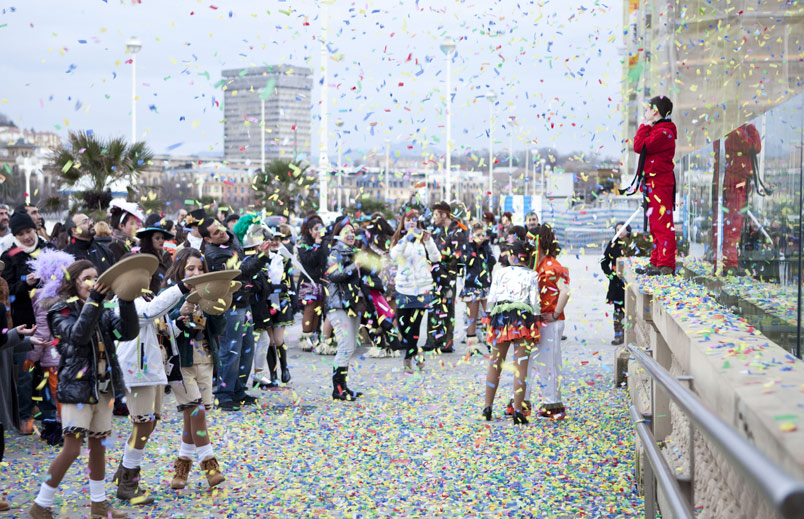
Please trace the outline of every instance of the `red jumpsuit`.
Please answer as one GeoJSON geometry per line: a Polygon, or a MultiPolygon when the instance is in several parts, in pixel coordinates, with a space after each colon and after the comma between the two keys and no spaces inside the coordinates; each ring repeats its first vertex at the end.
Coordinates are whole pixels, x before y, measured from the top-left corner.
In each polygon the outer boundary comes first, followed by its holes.
{"type": "Polygon", "coordinates": [[[725,136],[725,144],[726,162],[723,188],[725,211],[723,223],[723,255],[725,268],[738,267],[738,254],[748,190],[753,173],[752,155],[761,152],[761,139],[755,126],[751,124],[746,124],[734,130],[725,136]]]}
{"type": "Polygon", "coordinates": [[[670,121],[661,121],[652,126],[641,124],[634,139],[634,151],[639,154],[645,146],[646,156],[644,171],[646,181],[644,187],[648,201],[648,221],[654,248],[651,254],[650,263],[657,267],[669,267],[675,269],[676,245],[673,217],[674,203],[673,199],[675,182],[673,162],[677,132],[675,124],[670,121]]]}

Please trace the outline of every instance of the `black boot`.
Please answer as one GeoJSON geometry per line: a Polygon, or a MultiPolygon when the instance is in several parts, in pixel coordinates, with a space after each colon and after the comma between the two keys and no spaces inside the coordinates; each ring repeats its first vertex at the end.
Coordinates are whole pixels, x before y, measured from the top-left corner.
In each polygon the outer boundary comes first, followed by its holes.
{"type": "Polygon", "coordinates": [[[287,366],[287,350],[285,345],[282,344],[277,347],[278,356],[281,370],[281,382],[287,384],[291,379],[291,375],[289,370],[287,366]]]}
{"type": "Polygon", "coordinates": [[[277,349],[275,345],[271,344],[268,349],[267,356],[267,361],[270,375],[271,387],[278,387],[279,383],[277,375],[277,349]]]}
{"type": "Polygon", "coordinates": [[[362,392],[354,392],[347,387],[348,368],[342,368],[336,367],[333,371],[333,389],[332,398],[335,400],[352,401],[362,396],[362,392]]]}

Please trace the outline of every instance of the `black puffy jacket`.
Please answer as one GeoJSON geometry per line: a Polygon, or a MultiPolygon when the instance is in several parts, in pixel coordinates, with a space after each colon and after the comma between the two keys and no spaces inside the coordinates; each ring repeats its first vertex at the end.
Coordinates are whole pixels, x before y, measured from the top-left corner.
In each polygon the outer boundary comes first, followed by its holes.
{"type": "Polygon", "coordinates": [[[255,252],[254,254],[246,255],[242,246],[239,241],[231,231],[227,231],[229,239],[225,244],[217,245],[204,241],[202,250],[210,271],[237,269],[241,270],[241,275],[235,279],[242,283],[242,288],[233,294],[232,306],[236,308],[243,308],[250,305],[251,294],[255,278],[265,265],[268,259],[266,254],[255,252]]]}
{"type": "Polygon", "coordinates": [[[354,262],[354,249],[340,241],[335,241],[330,250],[325,277],[327,282],[324,286],[326,297],[326,310],[344,309],[359,313],[358,304],[360,296],[360,276],[357,266],[354,262]]]}
{"type": "Polygon", "coordinates": [[[120,398],[125,394],[125,385],[116,352],[115,341],[131,341],[139,335],[139,323],[134,302],[119,300],[120,316],[112,310],[103,307],[103,296],[93,290],[87,302],[80,306],[78,302],[58,302],[48,310],[48,322],[53,336],[58,342],[56,346],[61,357],[58,374],[57,397],[60,403],[85,404],[94,404],[99,401],[97,364],[98,356],[98,335],[103,342],[107,361],[107,369],[111,379],[115,397],[120,398]]]}
{"type": "Polygon", "coordinates": [[[461,258],[461,263],[465,268],[464,288],[489,289],[491,285],[491,273],[496,263],[489,241],[484,241],[479,245],[473,241],[467,241],[464,246],[464,252],[461,258]]]}
{"type": "Polygon", "coordinates": [[[86,259],[93,263],[97,270],[99,275],[103,273],[115,263],[115,256],[106,243],[93,239],[89,240],[83,240],[73,239],[71,243],[63,250],[74,256],[76,260],[86,259]]]}

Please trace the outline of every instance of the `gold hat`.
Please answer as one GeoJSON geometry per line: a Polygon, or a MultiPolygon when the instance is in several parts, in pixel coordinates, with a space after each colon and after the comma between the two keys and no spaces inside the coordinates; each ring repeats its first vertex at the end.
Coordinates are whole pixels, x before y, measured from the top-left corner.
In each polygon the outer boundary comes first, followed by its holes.
{"type": "Polygon", "coordinates": [[[135,254],[122,259],[109,268],[97,279],[97,283],[109,286],[112,292],[121,300],[132,301],[148,290],[150,285],[151,277],[158,267],[160,261],[152,254],[135,254]]]}

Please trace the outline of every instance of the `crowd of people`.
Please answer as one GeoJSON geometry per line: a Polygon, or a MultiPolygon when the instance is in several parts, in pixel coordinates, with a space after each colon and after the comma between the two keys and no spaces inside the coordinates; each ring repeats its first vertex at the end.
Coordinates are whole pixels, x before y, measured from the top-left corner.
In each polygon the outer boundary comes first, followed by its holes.
{"type": "Polygon", "coordinates": [[[358,218],[342,215],[327,225],[317,213],[304,214],[298,232],[286,220],[257,213],[228,214],[207,208],[180,211],[175,222],[158,213],[145,215],[135,203],[114,200],[106,220],[95,222],[89,214],[74,213],[48,233],[36,206],[0,207],[1,295],[9,324],[2,338],[1,426],[28,435],[35,433],[62,450],[49,466],[29,517],[52,517],[51,505],[60,482],[79,454],[85,438],[88,443],[91,511],[92,517],[126,517],[110,506],[105,490],[105,439],[111,435],[113,414],[130,416],[131,430],[113,479],[117,497],[135,506],[154,502],[140,486],[146,446],[161,417],[167,393],[184,417],[171,484],[173,489],[185,488],[195,459],[212,488],[225,480],[206,421],[212,409],[235,413],[258,402],[254,389],[269,389],[292,383],[284,329],[301,319],[301,336],[296,348],[332,356],[332,400],[352,402],[363,395],[349,379],[350,361],[359,345],[368,346],[370,357],[400,357],[404,375],[426,370],[426,352],[455,353],[455,310],[458,297],[466,303],[466,354],[488,357],[483,416],[489,421],[507,350],[514,351],[515,387],[504,413],[524,425],[532,415],[561,420],[566,414],[560,391],[561,342],[565,307],[569,298],[569,272],[558,262],[560,247],[550,225],[540,225],[535,213],[528,215],[524,226],[513,225],[511,213],[504,213],[499,224],[491,212],[472,222],[461,205],[438,202],[430,208],[412,200],[391,222],[378,213],[358,218]],[[155,257],[157,265],[141,294],[124,296],[98,277],[125,259],[146,255],[155,257]],[[194,277],[228,270],[237,284],[226,307],[214,312],[192,298],[194,277]],[[535,388],[539,404],[531,406],[531,393],[535,388]]]}

